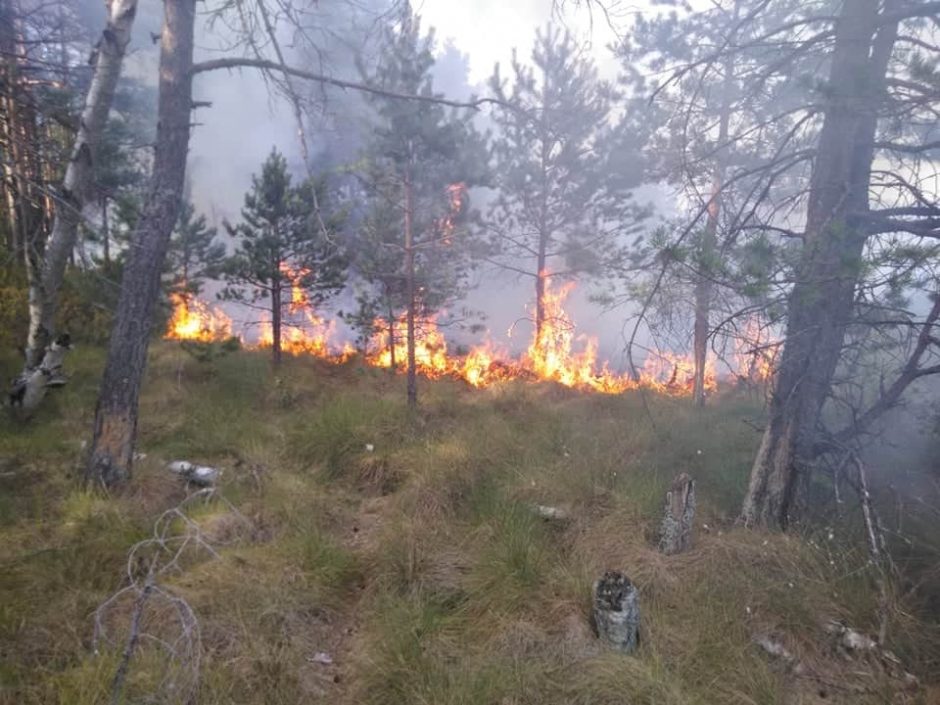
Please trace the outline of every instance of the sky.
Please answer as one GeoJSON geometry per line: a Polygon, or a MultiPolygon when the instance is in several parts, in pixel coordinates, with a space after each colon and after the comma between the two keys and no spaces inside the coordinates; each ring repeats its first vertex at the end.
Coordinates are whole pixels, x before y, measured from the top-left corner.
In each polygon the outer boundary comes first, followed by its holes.
{"type": "MultiPolygon", "coordinates": [[[[457,47],[470,56],[471,67],[470,78],[473,83],[484,83],[492,74],[496,61],[508,66],[514,47],[518,49],[521,58],[528,59],[536,28],[543,27],[553,14],[553,0],[481,0],[459,3],[448,0],[415,0],[415,11],[423,17],[426,26],[434,26],[439,40],[451,39],[457,47]]],[[[559,19],[589,47],[604,77],[613,78],[616,74],[616,62],[606,47],[616,40],[616,33],[596,10],[592,13],[569,0],[564,5],[559,19]]],[[[619,5],[611,19],[616,24],[628,21],[630,11],[646,3],[634,3],[629,6],[619,5]]]]}

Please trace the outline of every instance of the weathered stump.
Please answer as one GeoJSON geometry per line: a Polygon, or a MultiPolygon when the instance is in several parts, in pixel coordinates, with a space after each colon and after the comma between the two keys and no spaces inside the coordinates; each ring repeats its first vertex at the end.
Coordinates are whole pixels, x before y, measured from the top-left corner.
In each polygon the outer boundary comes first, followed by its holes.
{"type": "Polygon", "coordinates": [[[593,584],[593,616],[599,638],[615,649],[623,653],[632,653],[639,645],[639,627],[640,617],[637,589],[627,577],[618,571],[606,571],[602,577],[593,584]]]}
{"type": "Polygon", "coordinates": [[[659,547],[660,551],[668,555],[679,553],[688,549],[691,545],[692,531],[695,509],[695,492],[694,481],[685,473],[681,473],[673,482],[670,491],[667,492],[665,510],[661,528],[659,547]]]}

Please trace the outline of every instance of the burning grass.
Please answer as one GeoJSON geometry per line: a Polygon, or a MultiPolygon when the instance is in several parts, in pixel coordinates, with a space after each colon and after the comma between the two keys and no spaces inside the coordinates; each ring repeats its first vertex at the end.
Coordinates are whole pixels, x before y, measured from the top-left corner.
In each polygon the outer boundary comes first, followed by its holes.
{"type": "MultiPolygon", "coordinates": [[[[580,394],[556,385],[512,381],[478,391],[454,380],[426,381],[419,415],[407,417],[400,379],[366,366],[297,358],[273,374],[263,353],[242,351],[202,364],[167,343],[154,349],[143,399],[139,460],[133,485],[109,499],[76,489],[73,474],[90,422],[100,351],[77,351],[75,379],[35,423],[0,431],[0,455],[4,460],[0,516],[3,575],[0,579],[0,702],[82,705],[105,700],[117,659],[110,651],[96,658],[87,649],[93,607],[119,587],[126,549],[148,532],[155,515],[178,502],[183,491],[161,467],[164,460],[186,458],[223,467],[223,493],[252,524],[249,533],[229,532],[217,506],[197,511],[197,522],[222,540],[219,560],[204,559],[172,577],[173,589],[187,598],[200,620],[204,650],[200,704],[325,702],[341,704],[470,703],[811,703],[819,696],[780,670],[751,642],[755,633],[772,631],[802,660],[845,688],[857,681],[827,649],[819,623],[837,617],[864,631],[874,625],[876,593],[864,569],[866,555],[839,524],[836,539],[736,530],[730,522],[740,501],[758,434],[745,422],[759,413],[748,398],[726,393],[703,416],[684,399],[650,394],[646,406],[635,391],[620,396],[580,394]],[[637,657],[623,657],[600,649],[588,626],[590,582],[606,567],[622,568],[641,586],[644,640],[637,657]],[[664,558],[653,541],[666,486],[682,470],[699,482],[700,514],[694,551],[664,558]],[[546,523],[530,510],[533,503],[565,507],[571,519],[546,523]]],[[[909,619],[892,632],[892,646],[927,679],[937,676],[929,624],[909,619]]],[[[127,696],[140,700],[159,673],[143,651],[132,663],[127,696]]],[[[883,695],[850,693],[828,686],[826,702],[885,703],[883,695]]]]}
{"type": "MultiPolygon", "coordinates": [[[[526,352],[517,358],[490,341],[472,347],[466,355],[452,355],[435,316],[417,318],[415,332],[415,364],[418,372],[429,379],[458,378],[477,388],[490,387],[510,380],[551,381],[577,390],[616,394],[643,387],[667,395],[686,396],[693,392],[694,365],[690,355],[651,350],[641,369],[632,374],[612,372],[607,362],[599,360],[597,339],[577,332],[577,327],[564,307],[575,286],[572,282],[554,290],[546,273],[544,288],[544,322],[534,333],[526,352]]],[[[292,285],[288,316],[280,335],[281,349],[295,356],[306,355],[340,365],[357,354],[350,342],[341,342],[334,321],[327,321],[316,312],[300,282],[306,274],[282,264],[282,270],[292,285]]],[[[757,386],[766,385],[773,375],[773,359],[779,342],[768,337],[755,320],[748,320],[735,340],[726,379],[757,386]]],[[[232,322],[223,311],[195,299],[172,296],[174,311],[165,334],[166,339],[200,342],[223,341],[232,337],[232,322]]],[[[406,318],[404,314],[393,320],[376,318],[373,325],[374,333],[362,357],[369,366],[404,370],[408,358],[406,318]]],[[[246,347],[270,348],[274,343],[271,321],[263,320],[260,333],[252,343],[243,334],[238,337],[246,347]]],[[[706,392],[715,393],[719,381],[714,356],[707,359],[704,380],[706,392]]]]}

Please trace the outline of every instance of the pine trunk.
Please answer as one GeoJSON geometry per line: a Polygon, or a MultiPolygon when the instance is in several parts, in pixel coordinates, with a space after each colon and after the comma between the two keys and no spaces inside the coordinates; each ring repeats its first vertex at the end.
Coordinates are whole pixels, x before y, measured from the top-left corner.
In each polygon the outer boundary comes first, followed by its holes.
{"type": "Polygon", "coordinates": [[[168,243],[179,213],[190,133],[191,91],[195,0],[165,0],[159,78],[157,136],[153,170],[146,199],[129,252],[96,411],[94,431],[86,473],[87,480],[109,486],[130,478],[137,425],[139,395],[145,367],[150,330],[168,243]]]}
{"type": "MultiPolygon", "coordinates": [[[[707,220],[701,243],[699,271],[695,289],[695,314],[693,332],[693,354],[694,360],[693,399],[696,406],[704,406],[706,399],[706,374],[708,339],[710,331],[709,319],[712,305],[712,267],[717,251],[719,220],[721,209],[721,193],[724,181],[725,157],[722,150],[728,142],[734,71],[733,59],[729,56],[723,63],[723,80],[713,184],[707,211],[707,220]]],[[[737,25],[739,13],[739,3],[735,2],[732,24],[737,25]]]]}
{"type": "Polygon", "coordinates": [[[897,33],[897,23],[878,26],[878,0],[846,0],[839,18],[829,82],[829,93],[811,181],[804,246],[795,284],[789,300],[787,330],[770,405],[770,417],[753,467],[741,519],[744,523],[787,527],[805,492],[813,462],[817,428],[841,354],[845,331],[852,317],[857,283],[861,272],[866,233],[855,224],[858,215],[868,210],[868,195],[878,111],[882,103],[887,65],[897,33]]]}
{"type": "Polygon", "coordinates": [[[389,299],[388,320],[388,340],[390,360],[390,364],[389,368],[393,376],[395,374],[397,367],[395,343],[395,318],[393,310],[389,299]]]}
{"type": "Polygon", "coordinates": [[[404,216],[405,238],[405,251],[407,316],[407,401],[409,408],[414,409],[417,405],[416,352],[415,311],[417,305],[415,279],[415,260],[413,224],[413,196],[410,172],[406,171],[405,180],[405,211],[404,216]]]}
{"type": "Polygon", "coordinates": [[[281,273],[279,268],[275,268],[272,281],[271,298],[272,332],[272,358],[275,366],[280,365],[282,359],[281,340],[282,318],[281,285],[281,273]]]}
{"type": "Polygon", "coordinates": [[[112,0],[107,24],[96,47],[97,58],[71,154],[57,201],[51,234],[41,266],[41,273],[30,281],[30,317],[27,344],[26,368],[34,368],[40,364],[46,348],[53,337],[58,298],[67,263],[75,245],[78,227],[85,204],[92,199],[94,190],[94,162],[97,144],[106,125],[130,36],[137,7],[137,0],[112,0]]]}
{"type": "Polygon", "coordinates": [[[546,286],[548,274],[545,268],[546,261],[544,240],[540,240],[540,248],[538,254],[537,261],[538,271],[535,284],[536,302],[536,341],[541,344],[545,318],[545,304],[546,286]]]}

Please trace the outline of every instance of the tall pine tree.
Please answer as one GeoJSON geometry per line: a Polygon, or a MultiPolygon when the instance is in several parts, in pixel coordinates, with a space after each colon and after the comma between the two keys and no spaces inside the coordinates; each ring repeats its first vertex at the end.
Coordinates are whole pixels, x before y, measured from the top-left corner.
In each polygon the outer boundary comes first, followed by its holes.
{"type": "Polygon", "coordinates": [[[513,55],[511,83],[502,78],[498,65],[490,83],[493,93],[505,102],[493,115],[498,130],[493,146],[495,185],[499,193],[486,218],[493,250],[492,259],[497,265],[532,279],[535,287],[535,324],[537,338],[542,332],[546,314],[546,288],[550,277],[570,278],[598,270],[615,245],[618,233],[635,226],[638,213],[631,206],[630,187],[637,184],[642,173],[634,161],[634,175],[625,174],[617,167],[630,145],[610,125],[615,95],[611,86],[598,78],[596,67],[566,31],[550,26],[537,32],[529,66],[513,55]]]}
{"type": "MultiPolygon", "coordinates": [[[[410,407],[417,405],[416,359],[415,354],[417,326],[443,304],[461,294],[473,249],[470,231],[458,221],[467,214],[466,189],[483,182],[487,173],[484,142],[472,124],[472,116],[449,111],[442,105],[428,101],[402,100],[375,94],[370,97],[375,119],[373,138],[363,156],[363,181],[370,196],[370,210],[361,232],[368,245],[357,267],[366,280],[372,283],[381,302],[377,307],[396,319],[402,310],[406,320],[407,367],[407,398],[410,407]]],[[[431,79],[433,34],[421,35],[420,21],[406,2],[394,22],[384,29],[375,74],[365,76],[368,83],[391,93],[436,97],[431,79]]]]}

